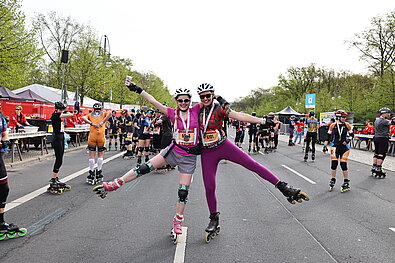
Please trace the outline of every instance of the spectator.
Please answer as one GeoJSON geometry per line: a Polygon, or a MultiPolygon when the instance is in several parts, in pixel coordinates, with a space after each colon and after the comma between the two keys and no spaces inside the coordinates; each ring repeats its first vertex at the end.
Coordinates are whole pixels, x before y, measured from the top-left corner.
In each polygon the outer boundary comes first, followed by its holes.
{"type": "Polygon", "coordinates": [[[14,115],[12,116],[11,117],[9,122],[8,125],[11,128],[15,128],[16,130],[17,131],[24,126],[26,126],[30,125],[27,121],[24,114],[22,112],[22,106],[17,106],[15,110],[16,111],[14,115]]]}

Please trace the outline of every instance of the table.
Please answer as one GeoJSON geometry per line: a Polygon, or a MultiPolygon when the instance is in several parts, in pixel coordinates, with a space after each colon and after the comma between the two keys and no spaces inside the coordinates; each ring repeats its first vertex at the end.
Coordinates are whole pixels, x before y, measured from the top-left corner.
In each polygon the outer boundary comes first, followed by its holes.
{"type": "MultiPolygon", "coordinates": [[[[352,141],[352,146],[354,149],[356,148],[360,149],[361,140],[361,138],[365,138],[367,142],[367,150],[370,151],[374,151],[373,146],[374,146],[373,141],[374,135],[359,134],[355,134],[354,137],[354,139],[352,141]]],[[[389,144],[388,153],[389,155],[394,156],[395,154],[395,137],[391,137],[389,140],[389,144]]]]}
{"type": "Polygon", "coordinates": [[[90,129],[88,128],[89,129],[83,128],[85,129],[77,128],[65,128],[64,131],[69,134],[71,135],[69,136],[74,135],[75,137],[75,145],[72,139],[71,142],[74,147],[76,147],[76,145],[80,146],[81,144],[81,137],[82,137],[88,133],[89,133],[90,129]]]}
{"type": "Polygon", "coordinates": [[[16,146],[19,159],[20,159],[21,162],[23,160],[21,150],[19,144],[19,140],[24,139],[37,138],[37,137],[41,139],[41,155],[44,155],[44,148],[45,150],[48,155],[48,151],[46,145],[46,135],[50,135],[44,131],[39,131],[41,132],[29,133],[24,132],[18,133],[12,133],[8,134],[11,145],[10,147],[11,159],[12,164],[14,161],[14,152],[15,146],[16,146]]]}

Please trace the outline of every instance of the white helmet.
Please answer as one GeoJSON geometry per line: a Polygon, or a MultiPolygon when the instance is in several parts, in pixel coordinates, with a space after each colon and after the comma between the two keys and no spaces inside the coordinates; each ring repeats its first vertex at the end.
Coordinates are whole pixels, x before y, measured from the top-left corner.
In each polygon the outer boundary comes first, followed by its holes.
{"type": "Polygon", "coordinates": [[[215,91],[213,86],[212,85],[207,83],[204,83],[198,86],[200,87],[197,88],[197,92],[199,95],[204,92],[209,91],[215,92],[213,91],[215,91]]]}
{"type": "Polygon", "coordinates": [[[192,97],[192,95],[189,89],[185,88],[180,88],[176,90],[174,96],[174,98],[176,98],[181,95],[189,95],[187,96],[192,97]]]}

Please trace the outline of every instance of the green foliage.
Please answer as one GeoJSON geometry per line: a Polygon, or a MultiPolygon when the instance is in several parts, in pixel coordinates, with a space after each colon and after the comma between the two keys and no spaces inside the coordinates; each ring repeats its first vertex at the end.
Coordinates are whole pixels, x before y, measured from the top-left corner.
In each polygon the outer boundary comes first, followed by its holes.
{"type": "Polygon", "coordinates": [[[25,29],[25,16],[20,10],[20,0],[2,0],[0,6],[0,84],[9,87],[10,89],[14,89],[26,84],[30,73],[35,66],[40,52],[36,47],[35,36],[35,30],[29,31],[25,29]]]}

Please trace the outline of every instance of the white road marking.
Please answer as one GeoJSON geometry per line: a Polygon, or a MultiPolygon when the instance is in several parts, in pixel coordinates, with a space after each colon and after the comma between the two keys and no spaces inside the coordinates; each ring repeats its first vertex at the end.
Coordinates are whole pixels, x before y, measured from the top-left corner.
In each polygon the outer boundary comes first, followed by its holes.
{"type": "Polygon", "coordinates": [[[178,239],[175,252],[174,263],[183,263],[185,258],[185,253],[187,234],[187,227],[182,227],[182,235],[179,236],[178,239]]]}
{"type": "Polygon", "coordinates": [[[289,167],[285,165],[280,165],[283,167],[294,173],[304,179],[312,184],[316,184],[316,182],[315,182],[303,175],[289,167]]]}
{"type": "MultiPolygon", "coordinates": [[[[29,201],[43,193],[47,192],[48,185],[45,186],[34,191],[22,197],[12,201],[8,203],[5,209],[5,211],[9,211],[14,208],[28,201],[29,201]]],[[[62,179],[62,182],[67,182],[83,174],[88,172],[89,168],[90,167],[87,167],[72,174],[62,179]]],[[[105,159],[103,162],[103,164],[108,162],[124,154],[121,152],[119,153],[114,155],[110,157],[105,159]]]]}
{"type": "Polygon", "coordinates": [[[391,230],[394,232],[395,232],[395,228],[388,228],[391,230]]]}

